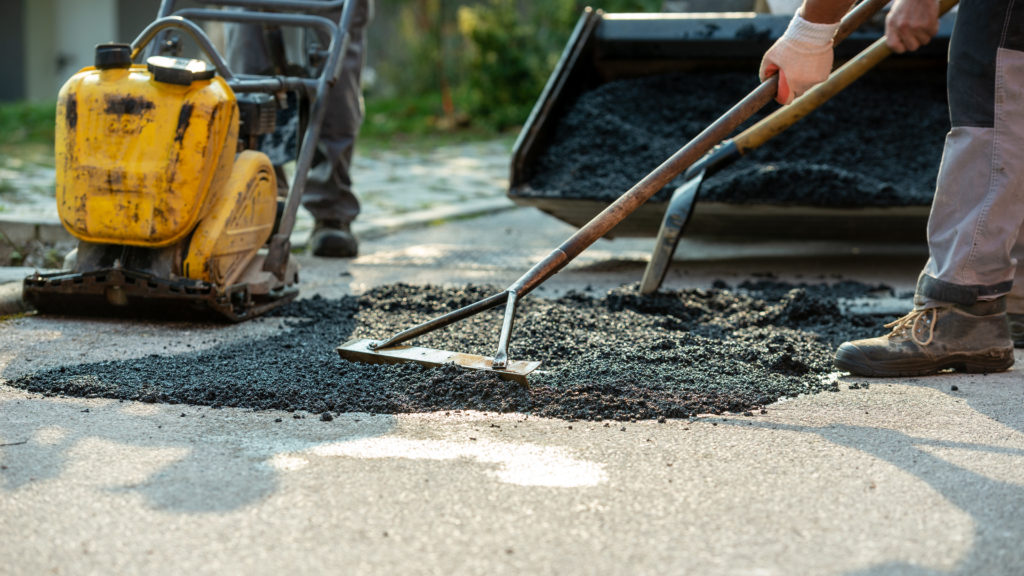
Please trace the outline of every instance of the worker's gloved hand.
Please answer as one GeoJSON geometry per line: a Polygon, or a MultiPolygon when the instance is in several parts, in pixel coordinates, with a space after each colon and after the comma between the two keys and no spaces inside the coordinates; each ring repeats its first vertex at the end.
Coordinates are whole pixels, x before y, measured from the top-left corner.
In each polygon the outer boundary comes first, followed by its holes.
{"type": "Polygon", "coordinates": [[[832,70],[833,60],[833,37],[840,24],[820,24],[807,21],[799,14],[795,14],[786,31],[765,54],[761,64],[759,77],[763,81],[774,74],[779,73],[779,85],[776,100],[782,104],[788,104],[815,85],[827,79],[832,70]]]}
{"type": "Polygon", "coordinates": [[[939,25],[939,4],[933,0],[896,0],[886,18],[886,38],[888,46],[896,53],[902,53],[915,50],[929,43],[932,37],[938,33],[939,25]]]}

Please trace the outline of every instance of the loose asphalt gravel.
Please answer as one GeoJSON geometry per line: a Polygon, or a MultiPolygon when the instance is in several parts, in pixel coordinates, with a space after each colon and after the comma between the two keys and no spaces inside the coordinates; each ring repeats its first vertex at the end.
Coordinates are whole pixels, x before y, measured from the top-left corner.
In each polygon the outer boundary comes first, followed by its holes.
{"type": "MultiPolygon", "coordinates": [[[[276,313],[289,319],[287,331],[261,340],[227,343],[203,351],[69,366],[23,375],[9,384],[43,394],[314,412],[326,419],[338,412],[400,413],[466,409],[524,413],[568,419],[643,419],[684,418],[699,414],[754,411],[783,397],[838,390],[831,376],[833,348],[843,340],[871,335],[889,318],[842,314],[836,298],[891,294],[887,287],[848,283],[795,286],[768,280],[731,288],[720,281],[710,290],[683,290],[642,297],[630,286],[599,296],[572,292],[556,300],[526,298],[518,312],[512,350],[513,357],[543,361],[542,373],[532,377],[530,387],[450,366],[429,370],[416,365],[364,365],[340,360],[335,346],[352,337],[381,337],[494,293],[487,287],[445,288],[397,284],[379,287],[361,296],[330,299],[316,297],[291,303],[276,313]]],[[[415,341],[417,345],[482,354],[494,353],[501,313],[496,309],[415,341]]]]}
{"type": "MultiPolygon", "coordinates": [[[[738,204],[757,203],[835,207],[930,205],[946,132],[950,129],[943,70],[875,70],[779,136],[705,181],[701,200],[738,204]]],[[[525,185],[513,190],[513,195],[614,200],[755,87],[756,79],[745,73],[671,74],[610,82],[581,95],[558,120],[553,139],[534,165],[525,185]]],[[[681,176],[655,196],[652,201],[667,201],[671,191],[683,182],[681,176]]]]}

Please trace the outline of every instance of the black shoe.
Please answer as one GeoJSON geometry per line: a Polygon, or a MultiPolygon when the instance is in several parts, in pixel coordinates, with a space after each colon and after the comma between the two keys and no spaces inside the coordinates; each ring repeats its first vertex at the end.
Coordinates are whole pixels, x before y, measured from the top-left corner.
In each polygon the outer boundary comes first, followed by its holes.
{"type": "Polygon", "coordinates": [[[316,224],[309,241],[312,254],[319,257],[334,258],[352,258],[358,255],[358,242],[350,230],[349,224],[335,221],[323,221],[316,224]]]}

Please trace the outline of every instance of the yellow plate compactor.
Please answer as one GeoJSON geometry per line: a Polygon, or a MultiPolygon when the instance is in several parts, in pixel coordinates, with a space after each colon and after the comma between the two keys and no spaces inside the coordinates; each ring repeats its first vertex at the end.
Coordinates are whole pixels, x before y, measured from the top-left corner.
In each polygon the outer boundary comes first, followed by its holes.
{"type": "Polygon", "coordinates": [[[256,1],[229,3],[253,10],[186,9],[173,12],[173,1],[163,1],[160,15],[133,44],[108,44],[97,46],[95,66],[83,69],[64,85],[58,96],[55,150],[58,212],[64,226],[79,242],[76,255],[68,258],[70,270],[30,276],[24,283],[24,299],[42,312],[98,315],[151,313],[174,317],[210,313],[235,321],[251,318],[296,297],[298,275],[288,241],[322,121],[325,87],[337,77],[350,16],[347,2],[256,1]],[[196,21],[203,19],[272,26],[309,26],[331,39],[316,76],[240,76],[232,73],[196,21]],[[257,149],[260,136],[274,131],[278,105],[289,90],[307,104],[307,125],[298,154],[295,181],[286,199],[279,200],[275,169],[267,155],[257,149]],[[164,37],[172,32],[187,32],[213,62],[155,54],[136,64],[147,44],[175,45],[164,37]],[[302,9],[319,12],[343,6],[338,23],[302,9]]]}

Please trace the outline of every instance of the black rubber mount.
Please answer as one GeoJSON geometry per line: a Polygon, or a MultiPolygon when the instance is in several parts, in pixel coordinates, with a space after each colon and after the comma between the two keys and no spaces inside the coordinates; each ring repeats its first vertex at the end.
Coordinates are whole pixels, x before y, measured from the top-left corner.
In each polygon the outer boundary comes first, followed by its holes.
{"type": "Polygon", "coordinates": [[[120,43],[108,43],[95,46],[95,59],[94,64],[96,68],[101,70],[123,68],[129,68],[132,62],[131,57],[132,50],[131,45],[120,43]]]}

